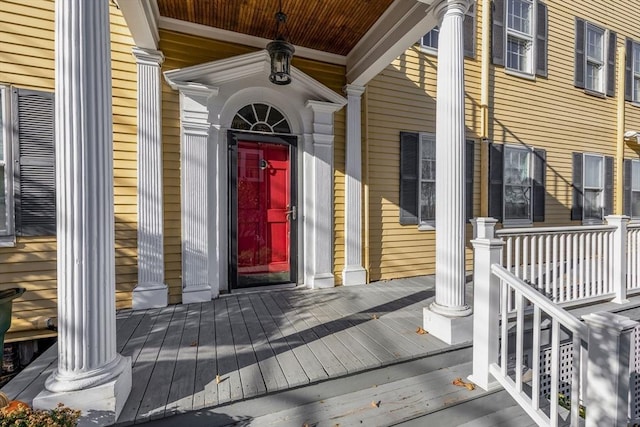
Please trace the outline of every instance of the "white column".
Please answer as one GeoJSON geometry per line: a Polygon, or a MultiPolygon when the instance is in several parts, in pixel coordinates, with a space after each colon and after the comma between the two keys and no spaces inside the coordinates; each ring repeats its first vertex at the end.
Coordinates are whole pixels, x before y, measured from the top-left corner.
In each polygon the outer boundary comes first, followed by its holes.
{"type": "Polygon", "coordinates": [[[306,256],[311,256],[310,276],[306,280],[307,286],[314,288],[334,287],[335,283],[333,272],[334,247],[333,242],[333,145],[334,138],[333,131],[333,114],[340,109],[343,105],[317,101],[308,101],[306,107],[313,111],[313,153],[311,170],[305,172],[306,176],[310,181],[310,188],[313,194],[305,196],[312,198],[307,205],[309,210],[304,214],[309,217],[305,222],[310,226],[307,236],[311,236],[313,253],[306,256]]]}
{"type": "Polygon", "coordinates": [[[55,10],[56,45],[55,54],[56,125],[57,251],[58,315],[58,367],[45,382],[46,389],[33,400],[35,408],[53,408],[60,402],[83,412],[86,422],[96,425],[107,425],[115,422],[129,394],[131,387],[131,360],[116,353],[113,173],[113,159],[109,25],[108,2],[88,2],[84,0],[57,0],[55,10]]]}
{"type": "Polygon", "coordinates": [[[209,279],[209,254],[211,231],[209,227],[209,212],[214,212],[213,200],[209,196],[208,174],[215,175],[215,170],[209,170],[209,134],[211,127],[209,116],[208,101],[211,96],[217,95],[217,89],[201,85],[192,84],[187,87],[181,87],[180,92],[182,133],[181,138],[181,165],[182,195],[181,203],[182,219],[182,304],[210,301],[213,297],[212,286],[209,279]]]}
{"type": "Polygon", "coordinates": [[[345,89],[347,96],[347,120],[345,192],[345,264],[342,274],[342,285],[358,285],[366,283],[366,272],[362,264],[362,229],[361,222],[362,210],[361,195],[362,191],[361,140],[361,97],[364,92],[365,88],[361,86],[347,85],[345,89]]]}
{"type": "Polygon", "coordinates": [[[162,52],[137,47],[132,50],[137,62],[138,80],[137,88],[138,96],[137,110],[138,114],[137,128],[138,154],[138,284],[133,292],[133,310],[168,306],[168,293],[167,286],[164,282],[163,201],[163,187],[162,136],[161,119],[162,115],[161,94],[161,65],[164,59],[162,52]]]}
{"type": "Polygon", "coordinates": [[[469,0],[444,0],[436,8],[436,13],[440,18],[437,82],[436,139],[436,287],[435,301],[424,311],[425,329],[437,337],[446,341],[445,337],[455,337],[467,328],[471,329],[471,308],[466,304],[465,287],[465,181],[464,172],[465,140],[463,22],[464,16],[471,3],[469,0]]]}
{"type": "Polygon", "coordinates": [[[620,215],[610,215],[605,217],[608,225],[616,226],[613,237],[613,258],[611,263],[613,271],[613,284],[615,295],[613,302],[621,304],[629,302],[627,298],[627,242],[628,236],[627,227],[631,217],[620,215]]]}
{"type": "Polygon", "coordinates": [[[586,427],[609,426],[627,426],[627,417],[629,408],[630,366],[630,360],[635,345],[634,329],[638,326],[638,322],[633,321],[626,317],[607,312],[597,312],[582,317],[589,328],[589,336],[587,376],[585,405],[587,409],[586,422],[586,427]]]}

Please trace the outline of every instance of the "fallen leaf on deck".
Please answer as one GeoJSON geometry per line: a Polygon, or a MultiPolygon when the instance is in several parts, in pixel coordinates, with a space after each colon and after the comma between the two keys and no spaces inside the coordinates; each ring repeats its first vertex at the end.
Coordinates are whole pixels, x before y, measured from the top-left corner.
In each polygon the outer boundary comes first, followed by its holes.
{"type": "Polygon", "coordinates": [[[198,342],[196,341],[192,341],[194,342],[190,342],[192,343],[189,345],[193,347],[198,345],[198,342]]]}
{"type": "Polygon", "coordinates": [[[371,404],[372,407],[378,408],[380,405],[381,401],[372,401],[371,404]]]}
{"type": "Polygon", "coordinates": [[[377,314],[373,314],[372,317],[373,320],[377,320],[378,319],[378,315],[377,314]]]}
{"type": "Polygon", "coordinates": [[[458,386],[467,388],[469,391],[473,391],[475,389],[475,385],[473,383],[464,381],[460,378],[457,378],[452,381],[452,384],[458,386]]]}
{"type": "Polygon", "coordinates": [[[220,384],[222,381],[222,379],[220,375],[216,375],[216,384],[220,384]]]}
{"type": "Polygon", "coordinates": [[[428,334],[427,333],[427,331],[422,328],[423,327],[419,327],[416,329],[416,333],[420,335],[428,334]]]}

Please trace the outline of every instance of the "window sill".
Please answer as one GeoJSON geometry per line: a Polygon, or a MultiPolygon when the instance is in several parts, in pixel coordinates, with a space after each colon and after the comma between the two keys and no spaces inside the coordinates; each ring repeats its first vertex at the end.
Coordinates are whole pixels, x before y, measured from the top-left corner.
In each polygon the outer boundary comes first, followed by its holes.
{"type": "Polygon", "coordinates": [[[640,108],[640,100],[635,100],[630,102],[632,106],[640,108]]]}
{"type": "Polygon", "coordinates": [[[511,75],[512,76],[529,80],[534,81],[536,80],[536,75],[531,73],[528,73],[508,68],[505,65],[505,74],[511,75]]]}
{"type": "Polygon", "coordinates": [[[0,247],[15,247],[16,245],[16,241],[15,236],[0,236],[0,247]]]}
{"type": "Polygon", "coordinates": [[[433,223],[423,223],[418,226],[418,230],[421,231],[435,231],[435,224],[433,223]]]}
{"type": "Polygon", "coordinates": [[[430,55],[437,56],[438,54],[438,50],[435,48],[430,47],[422,45],[420,45],[420,49],[422,53],[428,54],[430,55]]]}
{"type": "Polygon", "coordinates": [[[533,226],[533,222],[529,220],[505,220],[507,221],[503,221],[503,228],[514,228],[529,227],[533,226]]]}
{"type": "Polygon", "coordinates": [[[584,92],[585,94],[603,99],[606,99],[606,97],[605,93],[596,91],[595,90],[587,89],[585,87],[584,92]]]}

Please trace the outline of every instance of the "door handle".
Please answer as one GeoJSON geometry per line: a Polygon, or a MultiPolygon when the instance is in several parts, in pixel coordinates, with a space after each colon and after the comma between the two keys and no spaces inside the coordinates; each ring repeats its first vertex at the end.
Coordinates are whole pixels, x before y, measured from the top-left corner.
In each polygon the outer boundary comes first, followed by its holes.
{"type": "Polygon", "coordinates": [[[289,219],[290,219],[294,221],[297,219],[297,208],[296,206],[292,206],[291,209],[285,212],[287,221],[289,219]]]}

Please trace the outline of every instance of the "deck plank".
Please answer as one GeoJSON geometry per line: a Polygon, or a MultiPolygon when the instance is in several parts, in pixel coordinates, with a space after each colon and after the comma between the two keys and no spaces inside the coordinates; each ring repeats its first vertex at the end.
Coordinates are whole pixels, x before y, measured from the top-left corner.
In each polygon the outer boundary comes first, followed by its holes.
{"type": "Polygon", "coordinates": [[[192,404],[194,411],[209,406],[216,406],[218,403],[218,389],[215,379],[218,372],[217,368],[215,338],[214,309],[214,304],[212,300],[211,302],[203,303],[201,311],[199,335],[198,340],[195,381],[193,400],[192,404]]]}
{"type": "Polygon", "coordinates": [[[215,320],[215,340],[217,352],[217,366],[221,381],[218,385],[218,398],[220,404],[241,399],[243,396],[235,349],[230,324],[226,299],[231,298],[226,296],[214,300],[215,320]]]}
{"type": "Polygon", "coordinates": [[[130,353],[139,355],[133,360],[132,373],[132,388],[118,421],[124,425],[133,424],[139,409],[160,352],[160,348],[167,332],[167,327],[177,306],[169,306],[159,312],[157,316],[151,317],[145,323],[144,328],[147,333],[144,337],[147,340],[142,340],[143,336],[135,340],[131,339],[125,346],[123,354],[130,353]]]}
{"type": "Polygon", "coordinates": [[[157,362],[154,367],[136,417],[136,422],[158,418],[164,416],[164,412],[170,390],[171,380],[176,365],[176,361],[185,324],[187,310],[187,306],[183,305],[178,305],[175,309],[172,317],[167,329],[167,332],[161,344],[157,362]]]}
{"type": "Polygon", "coordinates": [[[179,413],[183,413],[193,409],[193,398],[195,383],[196,368],[198,348],[199,344],[198,339],[201,322],[200,321],[202,304],[189,304],[187,307],[186,319],[181,339],[168,398],[165,408],[164,415],[166,417],[179,413]]]}
{"type": "Polygon", "coordinates": [[[234,296],[226,298],[236,355],[242,387],[243,398],[250,398],[266,392],[266,388],[248,331],[241,310],[237,297],[234,296]]]}
{"type": "MultiPolygon", "coordinates": [[[[245,295],[238,298],[239,303],[242,308],[242,313],[248,328],[249,335],[253,345],[254,350],[267,391],[272,392],[284,389],[288,386],[287,379],[280,364],[275,351],[269,341],[269,337],[273,337],[275,327],[271,318],[263,312],[255,310],[250,297],[245,295]]],[[[280,348],[277,352],[288,351],[288,348],[280,348]]]]}
{"type": "Polygon", "coordinates": [[[30,364],[7,384],[2,388],[2,392],[6,393],[9,398],[13,400],[21,400],[31,404],[32,396],[32,390],[37,389],[38,393],[44,384],[44,380],[40,383],[40,379],[42,372],[50,373],[57,365],[57,343],[55,343],[33,362],[30,364]]]}
{"type": "Polygon", "coordinates": [[[119,353],[124,346],[129,340],[133,335],[135,331],[138,327],[143,318],[147,315],[147,310],[137,313],[134,315],[130,315],[126,317],[117,319],[116,344],[119,353]]]}
{"type": "Polygon", "coordinates": [[[278,319],[278,328],[283,337],[304,371],[306,376],[310,382],[316,382],[328,378],[328,375],[323,366],[308,346],[304,339],[293,326],[285,314],[283,313],[275,302],[273,297],[278,298],[278,294],[273,295],[265,293],[258,295],[252,296],[252,302],[257,313],[269,313],[274,319],[278,319]]]}

